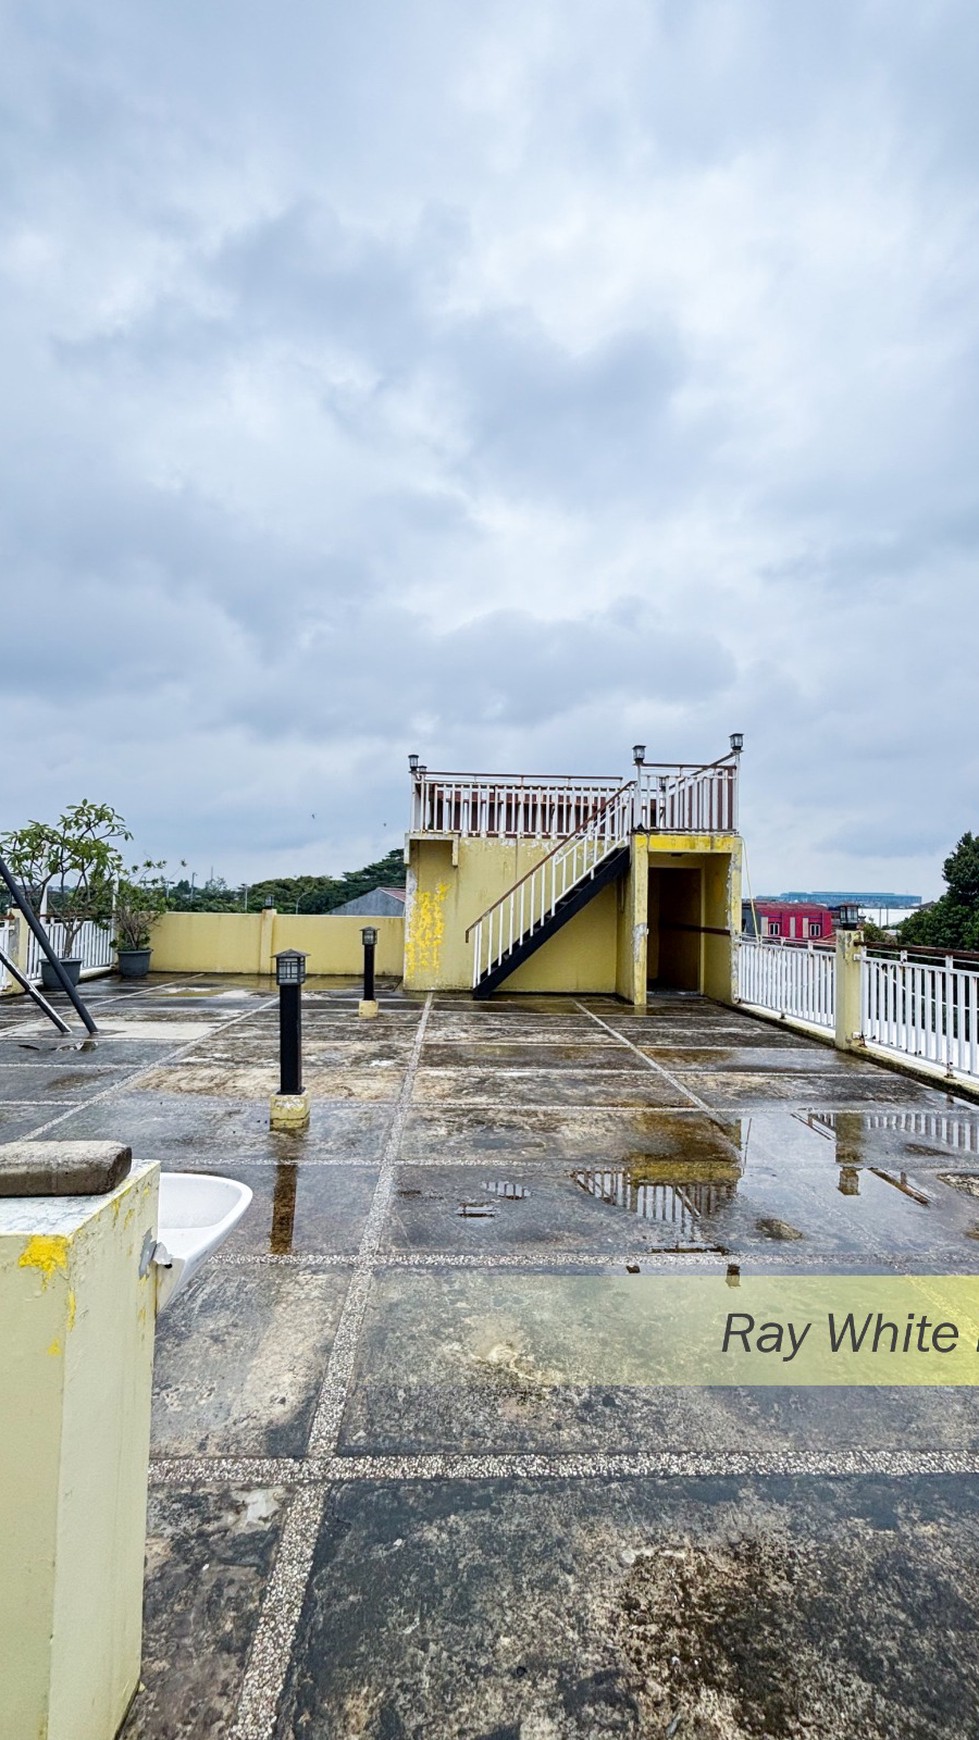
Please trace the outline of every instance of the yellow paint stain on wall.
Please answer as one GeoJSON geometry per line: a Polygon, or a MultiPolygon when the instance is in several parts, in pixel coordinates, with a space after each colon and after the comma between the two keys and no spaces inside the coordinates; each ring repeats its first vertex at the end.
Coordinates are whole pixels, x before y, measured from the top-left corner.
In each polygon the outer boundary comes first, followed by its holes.
{"type": "Polygon", "coordinates": [[[17,1265],[23,1268],[36,1268],[42,1273],[44,1287],[58,1271],[67,1277],[69,1241],[62,1235],[34,1235],[28,1241],[17,1265]]]}
{"type": "Polygon", "coordinates": [[[47,1350],[48,1355],[52,1357],[59,1357],[62,1351],[60,1342],[55,1338],[50,1344],[47,1350]]]}
{"type": "Polygon", "coordinates": [[[411,922],[405,945],[406,967],[409,976],[418,972],[437,973],[445,928],[444,909],[449,890],[447,883],[440,881],[433,890],[417,889],[413,906],[411,922]]]}
{"type": "MultiPolygon", "coordinates": [[[[36,1269],[42,1275],[42,1287],[45,1291],[51,1279],[58,1274],[68,1277],[68,1265],[70,1241],[62,1235],[34,1235],[28,1241],[18,1261],[18,1267],[36,1269]]],[[[76,1299],[74,1291],[70,1287],[67,1294],[67,1327],[69,1331],[74,1327],[76,1312],[76,1299]]]]}

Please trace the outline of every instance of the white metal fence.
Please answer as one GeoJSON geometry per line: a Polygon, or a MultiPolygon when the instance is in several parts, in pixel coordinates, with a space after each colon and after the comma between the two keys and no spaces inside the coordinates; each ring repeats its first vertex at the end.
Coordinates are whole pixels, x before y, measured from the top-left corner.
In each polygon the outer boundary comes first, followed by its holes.
{"type": "MultiPolygon", "coordinates": [[[[82,958],[82,977],[106,970],[113,965],[114,955],[111,930],[90,921],[82,926],[72,943],[72,958],[82,958]]],[[[31,933],[28,938],[26,975],[32,982],[40,980],[43,952],[35,937],[31,933]]],[[[64,924],[56,920],[44,919],[44,928],[53,947],[60,957],[64,947],[66,931],[64,924]]]]}
{"type": "Polygon", "coordinates": [[[831,1031],[835,1024],[835,947],[810,943],[793,943],[775,939],[765,941],[741,937],[738,949],[738,995],[744,1002],[800,1019],[831,1031]]]}
{"type": "MultiPolygon", "coordinates": [[[[12,926],[9,920],[0,918],[0,947],[7,953],[11,953],[12,926]]],[[[0,961],[0,992],[4,991],[10,982],[10,976],[5,966],[0,961]]]]}
{"type": "Polygon", "coordinates": [[[895,1052],[944,1066],[947,1072],[979,1077],[979,1032],[976,1027],[979,1004],[979,967],[957,963],[953,955],[932,962],[911,958],[903,952],[897,957],[866,951],[861,968],[861,1026],[863,1038],[895,1052]]]}
{"type": "MultiPolygon", "coordinates": [[[[901,1058],[919,1060],[943,1070],[951,1079],[979,1080],[979,964],[950,955],[944,957],[863,948],[853,963],[860,976],[860,1032],[853,1037],[901,1058]]],[[[832,1031],[835,1025],[837,959],[834,945],[741,937],[738,946],[738,994],[740,1001],[832,1031]]]]}

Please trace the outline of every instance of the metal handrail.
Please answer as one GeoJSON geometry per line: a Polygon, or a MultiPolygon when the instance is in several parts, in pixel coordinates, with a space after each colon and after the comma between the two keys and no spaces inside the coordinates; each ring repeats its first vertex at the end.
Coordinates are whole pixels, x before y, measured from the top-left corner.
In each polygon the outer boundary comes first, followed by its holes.
{"type": "Polygon", "coordinates": [[[572,848],[575,842],[594,828],[610,805],[622,797],[625,792],[631,790],[634,782],[628,781],[607,799],[592,816],[571,835],[560,840],[522,876],[487,907],[467,928],[465,935],[467,942],[474,929],[523,884],[540,871],[547,862],[558,853],[572,848]]]}

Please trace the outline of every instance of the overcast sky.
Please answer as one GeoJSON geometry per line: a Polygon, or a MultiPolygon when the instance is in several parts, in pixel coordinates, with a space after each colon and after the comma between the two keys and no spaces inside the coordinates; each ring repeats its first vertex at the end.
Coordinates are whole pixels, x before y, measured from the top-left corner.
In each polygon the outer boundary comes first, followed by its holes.
{"type": "Polygon", "coordinates": [[[859,886],[938,893],[941,859],[966,827],[978,830],[976,705],[979,613],[979,6],[969,0],[391,0],[9,0],[3,11],[0,271],[2,564],[0,825],[51,815],[81,796],[112,803],[131,821],[140,851],[236,879],[290,871],[340,871],[399,844],[407,821],[407,751],[439,768],[627,772],[634,739],[655,759],[712,759],[745,732],[742,820],[755,888],[859,886]]]}

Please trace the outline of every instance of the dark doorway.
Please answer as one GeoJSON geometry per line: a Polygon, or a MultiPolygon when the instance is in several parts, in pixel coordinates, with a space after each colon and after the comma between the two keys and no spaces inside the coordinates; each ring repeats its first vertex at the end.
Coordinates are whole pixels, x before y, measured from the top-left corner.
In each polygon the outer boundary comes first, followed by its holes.
{"type": "Polygon", "coordinates": [[[654,869],[649,872],[648,947],[648,976],[651,986],[701,992],[702,906],[702,870],[698,868],[654,869]]]}

